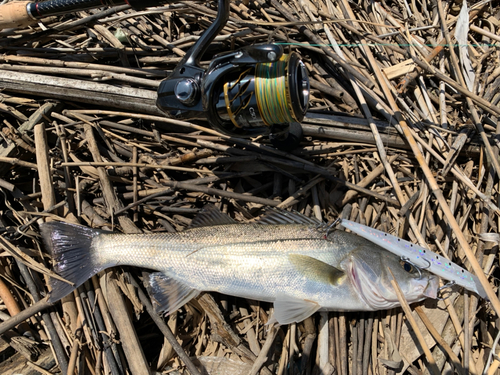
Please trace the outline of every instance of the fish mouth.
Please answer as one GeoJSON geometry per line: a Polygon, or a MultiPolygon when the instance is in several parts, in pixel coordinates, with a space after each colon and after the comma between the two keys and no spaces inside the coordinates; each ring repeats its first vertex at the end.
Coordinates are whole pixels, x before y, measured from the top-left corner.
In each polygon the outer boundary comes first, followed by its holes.
{"type": "Polygon", "coordinates": [[[430,273],[426,278],[421,278],[417,279],[412,283],[412,287],[413,291],[410,295],[406,296],[407,300],[410,302],[415,302],[423,299],[427,297],[434,299],[438,298],[439,282],[439,277],[430,273]]]}
{"type": "Polygon", "coordinates": [[[438,298],[439,282],[439,277],[438,277],[434,275],[429,275],[429,280],[422,294],[427,297],[434,299],[438,298]]]}

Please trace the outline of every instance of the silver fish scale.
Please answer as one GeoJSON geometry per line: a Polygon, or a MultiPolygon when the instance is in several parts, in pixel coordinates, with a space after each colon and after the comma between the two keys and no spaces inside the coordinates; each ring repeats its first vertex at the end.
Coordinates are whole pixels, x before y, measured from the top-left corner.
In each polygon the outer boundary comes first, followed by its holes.
{"type": "MultiPolygon", "coordinates": [[[[318,277],[313,278],[300,272],[289,260],[288,254],[310,255],[323,253],[323,258],[327,258],[328,249],[332,253],[324,240],[282,240],[270,242],[259,242],[247,244],[243,247],[237,244],[210,247],[197,252],[195,262],[198,266],[196,276],[200,277],[204,284],[203,290],[215,290],[222,293],[240,295],[250,298],[268,301],[273,301],[277,295],[282,294],[291,295],[300,299],[310,299],[318,302],[323,306],[329,302],[324,300],[333,293],[333,288],[318,277]],[[220,251],[223,246],[227,252],[220,251]]],[[[331,256],[331,262],[339,263],[337,258],[331,256]]],[[[188,277],[191,275],[178,273],[178,277],[188,277]]]]}
{"type": "MultiPolygon", "coordinates": [[[[197,228],[178,233],[129,235],[111,234],[103,234],[95,239],[92,246],[96,256],[110,266],[123,264],[149,268],[161,271],[195,289],[205,291],[216,291],[226,294],[273,302],[281,293],[297,298],[317,301],[322,307],[349,310],[370,310],[349,282],[343,282],[337,287],[299,271],[289,260],[289,254],[305,255],[322,261],[337,268],[341,268],[341,263],[348,254],[360,246],[366,246],[366,240],[341,231],[333,231],[328,237],[329,241],[324,240],[325,232],[307,225],[279,225],[236,224],[197,228]]],[[[377,246],[373,245],[373,252],[377,252],[377,246]]]]}

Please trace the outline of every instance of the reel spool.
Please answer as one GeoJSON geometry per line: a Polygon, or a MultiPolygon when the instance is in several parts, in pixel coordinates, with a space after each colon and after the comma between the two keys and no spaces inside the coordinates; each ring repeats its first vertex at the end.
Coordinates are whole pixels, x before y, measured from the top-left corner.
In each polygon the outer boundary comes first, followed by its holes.
{"type": "Polygon", "coordinates": [[[216,126],[222,131],[227,133],[247,135],[263,133],[272,129],[276,130],[285,127],[294,122],[301,122],[307,110],[309,95],[309,83],[305,66],[296,53],[292,53],[287,55],[283,54],[279,60],[242,67],[237,78],[224,84],[217,103],[215,105],[219,116],[222,121],[216,126]]]}
{"type": "Polygon", "coordinates": [[[229,16],[229,0],[218,0],[218,15],[215,21],[183,58],[168,78],[161,82],[158,91],[157,107],[173,118],[180,119],[206,118],[213,128],[223,133],[240,137],[250,137],[258,135],[269,135],[271,141],[275,147],[285,150],[290,150],[298,146],[302,135],[302,128],[300,124],[308,108],[309,94],[309,81],[306,68],[297,53],[284,54],[282,46],[271,44],[245,47],[237,51],[215,56],[206,70],[200,67],[199,62],[207,47],[224,26],[229,16]]]}

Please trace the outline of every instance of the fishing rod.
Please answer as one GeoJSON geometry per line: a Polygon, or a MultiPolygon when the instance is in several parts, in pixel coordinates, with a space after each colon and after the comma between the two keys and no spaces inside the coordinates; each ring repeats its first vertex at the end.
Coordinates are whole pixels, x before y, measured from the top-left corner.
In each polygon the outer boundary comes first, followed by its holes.
{"type": "MultiPolygon", "coordinates": [[[[267,136],[275,147],[285,150],[290,150],[298,146],[302,136],[302,128],[300,124],[308,108],[310,88],[307,69],[297,53],[293,52],[286,53],[281,45],[273,44],[254,45],[214,56],[206,69],[199,64],[202,57],[214,39],[224,27],[229,19],[230,9],[229,0],[218,0],[218,6],[216,19],[189,50],[169,76],[160,83],[158,90],[157,107],[171,118],[182,120],[193,119],[206,119],[213,128],[229,136],[250,137],[261,135],[267,136]]],[[[135,0],[50,0],[42,2],[18,1],[0,5],[0,29],[25,27],[44,17],[65,14],[86,9],[127,4],[137,10],[174,1],[135,0]]]]}
{"type": "Polygon", "coordinates": [[[72,12],[108,6],[115,6],[129,4],[134,10],[140,10],[149,7],[157,6],[167,1],[145,0],[53,0],[43,2],[21,1],[13,1],[0,5],[0,29],[25,27],[30,25],[45,17],[67,14],[72,12]]]}

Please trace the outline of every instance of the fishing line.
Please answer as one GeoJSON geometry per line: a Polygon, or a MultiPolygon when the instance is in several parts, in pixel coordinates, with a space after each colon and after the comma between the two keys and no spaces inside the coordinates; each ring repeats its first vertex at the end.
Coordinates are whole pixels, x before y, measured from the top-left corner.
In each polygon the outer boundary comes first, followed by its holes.
{"type": "MultiPolygon", "coordinates": [[[[415,47],[418,45],[413,43],[378,43],[375,42],[371,43],[346,43],[338,44],[338,46],[343,47],[355,47],[368,46],[373,47],[377,46],[388,47],[392,46],[397,47],[415,47]]],[[[451,47],[453,48],[462,46],[467,47],[497,47],[499,42],[495,43],[486,43],[450,44],[420,44],[429,48],[446,47],[451,47]]],[[[333,47],[333,44],[323,43],[320,44],[316,43],[280,42],[274,42],[274,44],[295,46],[300,47],[333,47]]]]}
{"type": "Polygon", "coordinates": [[[248,25],[271,26],[300,26],[304,25],[325,24],[331,24],[347,22],[353,22],[363,24],[367,24],[382,27],[395,29],[398,26],[395,26],[356,19],[337,19],[333,20],[327,20],[305,21],[286,21],[274,22],[264,21],[242,20],[237,20],[231,21],[236,24],[241,25],[248,25]]]}

